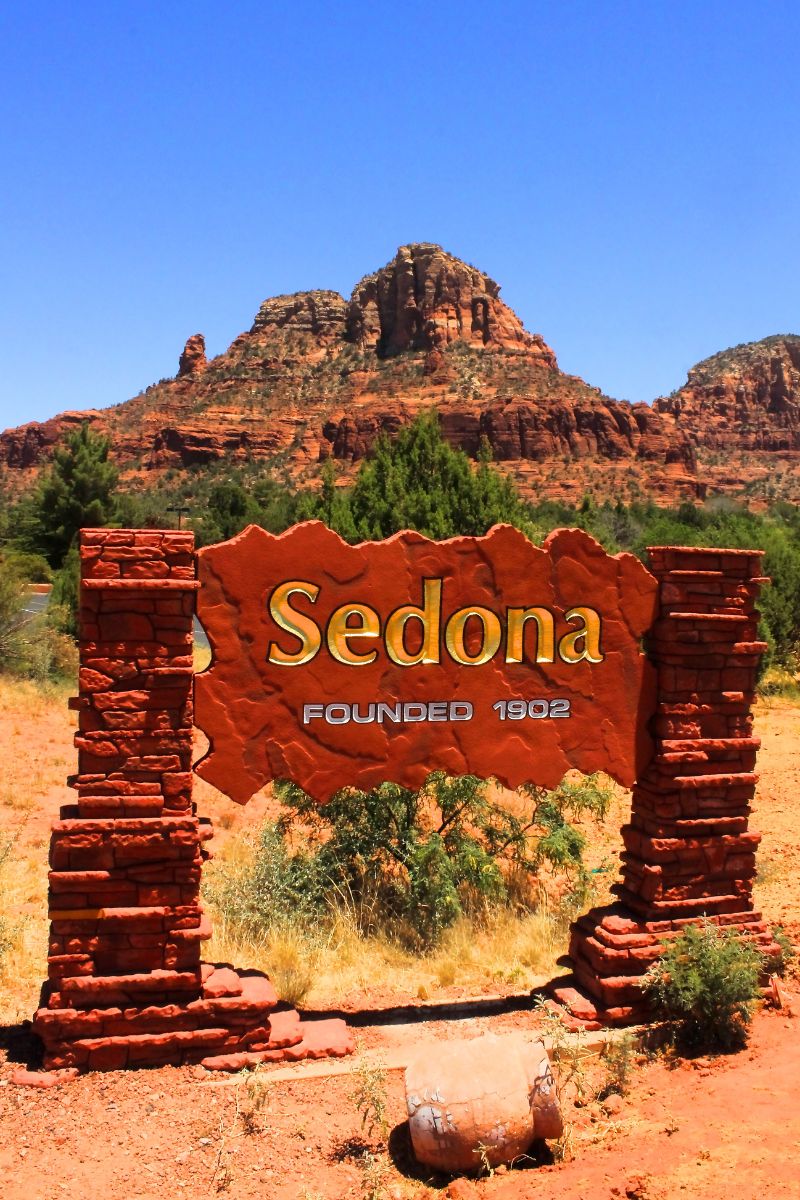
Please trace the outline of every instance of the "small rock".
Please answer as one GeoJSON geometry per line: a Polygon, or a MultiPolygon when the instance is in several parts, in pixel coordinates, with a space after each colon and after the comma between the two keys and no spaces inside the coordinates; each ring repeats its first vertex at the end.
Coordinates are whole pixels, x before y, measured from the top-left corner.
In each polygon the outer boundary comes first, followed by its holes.
{"type": "Polygon", "coordinates": [[[16,1070],[11,1074],[10,1082],[17,1086],[34,1087],[47,1089],[71,1082],[78,1077],[79,1071],[75,1068],[67,1068],[51,1071],[31,1071],[21,1068],[16,1070]]]}
{"type": "Polygon", "coordinates": [[[480,1194],[477,1185],[470,1180],[463,1178],[459,1178],[452,1181],[448,1186],[445,1192],[445,1197],[449,1200],[478,1200],[480,1194]]]}
{"type": "Polygon", "coordinates": [[[624,1108],[624,1101],[622,1096],[617,1093],[611,1093],[602,1103],[602,1111],[608,1116],[617,1116],[624,1108]]]}

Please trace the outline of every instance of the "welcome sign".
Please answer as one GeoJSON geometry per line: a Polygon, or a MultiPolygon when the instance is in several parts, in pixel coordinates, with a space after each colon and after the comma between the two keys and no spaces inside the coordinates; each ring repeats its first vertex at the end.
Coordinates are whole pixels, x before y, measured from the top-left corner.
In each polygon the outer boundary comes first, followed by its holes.
{"type": "Polygon", "coordinates": [[[213,662],[195,683],[196,723],[209,737],[210,751],[196,769],[201,776],[241,803],[272,779],[289,777],[319,801],[345,786],[369,787],[388,779],[417,788],[432,770],[492,776],[512,788],[526,781],[554,787],[568,769],[604,770],[626,786],[633,783],[653,754],[647,726],[655,704],[655,672],[641,651],[641,637],[654,625],[658,583],[634,555],[608,555],[596,541],[580,530],[558,530],[539,549],[511,526],[496,526],[484,537],[435,542],[409,531],[384,541],[350,546],[319,522],[307,522],[276,537],[253,525],[231,540],[199,551],[198,615],[212,644],[213,662]]]}

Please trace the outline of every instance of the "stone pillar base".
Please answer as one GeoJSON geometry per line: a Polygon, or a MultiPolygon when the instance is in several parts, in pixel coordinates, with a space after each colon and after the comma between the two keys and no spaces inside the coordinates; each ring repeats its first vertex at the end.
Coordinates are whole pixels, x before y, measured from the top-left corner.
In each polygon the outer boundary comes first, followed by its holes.
{"type": "Polygon", "coordinates": [[[679,935],[687,925],[709,923],[732,928],[753,940],[767,961],[780,955],[780,949],[774,941],[770,929],[758,913],[750,911],[667,919],[646,919],[636,914],[624,903],[619,902],[606,907],[594,909],[579,919],[573,926],[569,954],[573,970],[572,976],[553,987],[552,995],[578,1023],[589,1029],[632,1024],[649,1019],[650,1013],[641,989],[641,979],[653,962],[660,957],[665,942],[679,935]]]}
{"type": "Polygon", "coordinates": [[[33,1018],[33,1029],[44,1045],[44,1069],[117,1070],[132,1067],[200,1063],[209,1069],[235,1070],[261,1062],[348,1055],[353,1050],[353,1036],[340,1018],[303,1023],[295,1010],[281,1005],[269,979],[258,971],[236,971],[228,964],[200,963],[199,972],[152,971],[139,975],[82,977],[82,989],[70,989],[66,995],[52,982],[44,986],[40,1007],[33,1018]]]}
{"type": "Polygon", "coordinates": [[[352,1051],[352,1039],[341,1020],[302,1024],[297,1013],[280,1003],[273,987],[263,974],[200,961],[201,944],[212,934],[200,900],[201,871],[212,830],[210,822],[198,817],[192,798],[193,641],[192,622],[197,587],[192,532],[100,529],[81,531],[80,689],[70,706],[79,713],[77,774],[68,780],[77,792],[77,803],[62,808],[50,841],[48,977],[32,1027],[43,1043],[45,1068],[85,1071],[199,1062],[213,1068],[234,1069],[263,1060],[341,1055],[352,1051]]]}

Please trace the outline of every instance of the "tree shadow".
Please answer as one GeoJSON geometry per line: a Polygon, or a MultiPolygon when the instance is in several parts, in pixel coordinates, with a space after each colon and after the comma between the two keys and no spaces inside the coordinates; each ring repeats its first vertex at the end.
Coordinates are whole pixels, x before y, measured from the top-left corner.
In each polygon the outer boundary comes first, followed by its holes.
{"type": "Polygon", "coordinates": [[[40,1070],[42,1066],[43,1050],[42,1044],[39,1038],[33,1034],[30,1021],[24,1021],[17,1024],[0,1026],[0,1050],[5,1052],[6,1060],[10,1063],[21,1065],[32,1071],[40,1070]]]}

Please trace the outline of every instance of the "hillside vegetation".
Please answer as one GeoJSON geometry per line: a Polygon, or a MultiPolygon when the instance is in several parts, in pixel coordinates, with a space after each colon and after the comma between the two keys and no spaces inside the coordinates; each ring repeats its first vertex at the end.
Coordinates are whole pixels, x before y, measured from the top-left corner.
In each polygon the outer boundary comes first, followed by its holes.
{"type": "Polygon", "coordinates": [[[512,523],[538,544],[556,527],[577,526],[594,536],[609,552],[629,551],[646,560],[647,546],[671,544],[757,548],[765,551],[764,571],[773,582],[761,595],[762,631],[770,646],[770,661],[794,672],[800,636],[800,510],[785,501],[758,513],[724,498],[663,509],[647,499],[630,504],[595,503],[588,494],[578,507],[551,500],[524,500],[513,482],[493,464],[487,443],[482,443],[476,463],[444,441],[436,415],[423,413],[393,440],[382,434],[371,456],[363,460],[352,483],[338,478],[333,463],[326,464],[321,491],[297,488],[284,476],[258,464],[209,468],[167,476],[158,491],[121,492],[116,471],[108,460],[108,441],[84,426],[73,433],[31,495],[0,509],[3,571],[20,579],[55,578],[56,628],[73,632],[78,570],[75,541],[79,527],[101,523],[132,527],[172,527],[181,508],[201,547],[231,537],[253,522],[276,534],[303,519],[321,519],[349,542],[385,537],[409,527],[433,538],[484,534],[494,523],[512,523]]]}

